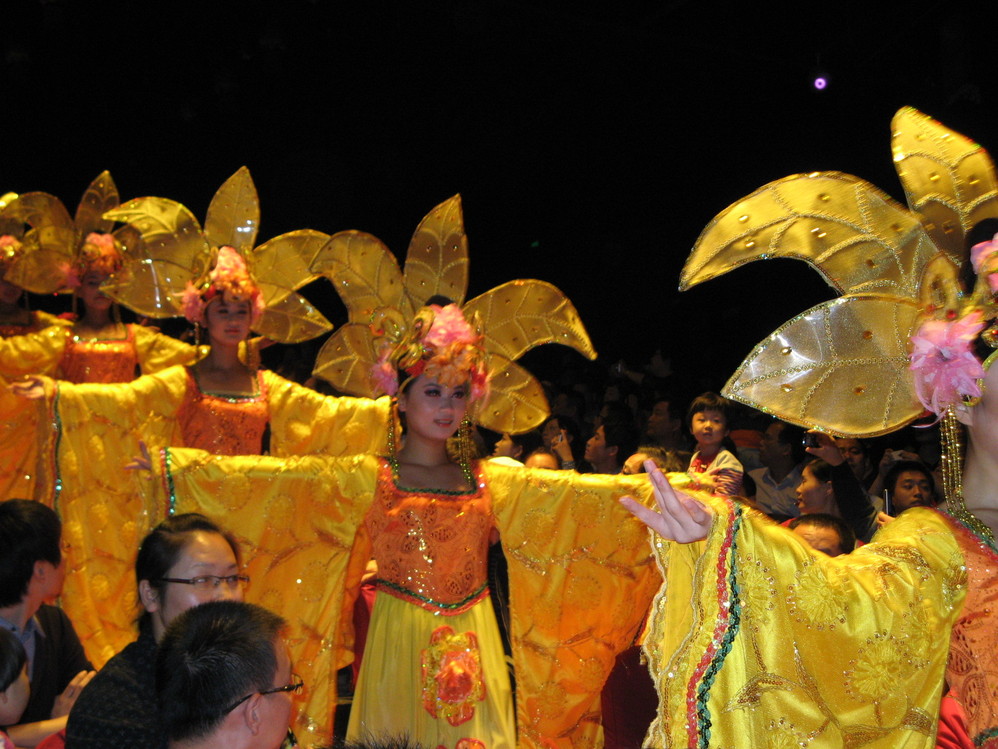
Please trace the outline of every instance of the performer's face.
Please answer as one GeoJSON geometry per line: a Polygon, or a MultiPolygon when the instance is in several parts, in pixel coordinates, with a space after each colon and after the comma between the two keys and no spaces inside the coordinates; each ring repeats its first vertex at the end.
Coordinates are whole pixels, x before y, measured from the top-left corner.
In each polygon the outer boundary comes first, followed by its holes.
{"type": "Polygon", "coordinates": [[[457,431],[466,413],[468,405],[468,387],[464,384],[453,387],[446,386],[424,376],[420,375],[409,384],[399,398],[399,411],[405,413],[407,433],[435,440],[446,440],[457,431]]]}
{"type": "Polygon", "coordinates": [[[107,279],[109,275],[93,271],[84,274],[78,294],[80,298],[85,304],[87,309],[106,309],[110,307],[113,302],[110,298],[103,294],[100,287],[107,279]]]}
{"type": "Polygon", "coordinates": [[[226,301],[223,297],[210,302],[205,311],[205,318],[208,335],[211,342],[217,344],[224,343],[237,344],[246,339],[249,334],[251,321],[250,303],[245,301],[236,302],[226,301]]]}

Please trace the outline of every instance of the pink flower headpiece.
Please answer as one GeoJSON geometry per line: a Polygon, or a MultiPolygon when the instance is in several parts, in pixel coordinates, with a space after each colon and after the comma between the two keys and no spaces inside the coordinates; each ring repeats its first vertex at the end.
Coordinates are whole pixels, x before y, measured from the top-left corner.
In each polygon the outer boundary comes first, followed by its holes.
{"type": "MultiPolygon", "coordinates": [[[[978,398],[982,395],[978,380],[984,377],[985,370],[973,350],[973,343],[986,325],[981,310],[973,310],[961,318],[950,320],[931,319],[923,323],[916,334],[910,338],[913,345],[910,368],[913,374],[916,394],[924,407],[941,418],[951,407],[964,412],[968,399],[978,398]]],[[[967,414],[960,413],[962,419],[967,414]]]]}
{"type": "Polygon", "coordinates": [[[185,317],[192,323],[205,325],[204,312],[210,302],[220,297],[230,304],[245,301],[250,303],[251,313],[251,324],[255,324],[265,310],[265,305],[262,292],[251,276],[244,259],[233,247],[223,246],[218,249],[215,265],[203,281],[197,285],[189,281],[182,295],[182,305],[185,317]]]}
{"type": "Polygon", "coordinates": [[[373,331],[376,336],[383,339],[380,356],[372,374],[376,384],[386,394],[394,396],[400,388],[398,372],[405,372],[407,381],[423,374],[442,385],[453,387],[469,381],[471,400],[477,400],[485,395],[488,389],[488,376],[483,345],[483,338],[465,318],[460,308],[454,303],[445,306],[431,305],[421,308],[417,313],[409,330],[402,340],[393,345],[383,325],[373,331]]]}
{"type": "Polygon", "coordinates": [[[111,234],[91,232],[86,237],[77,254],[75,262],[70,266],[60,266],[66,277],[65,286],[72,289],[79,288],[85,275],[91,271],[106,276],[110,276],[119,271],[124,261],[120,245],[111,234]]]}

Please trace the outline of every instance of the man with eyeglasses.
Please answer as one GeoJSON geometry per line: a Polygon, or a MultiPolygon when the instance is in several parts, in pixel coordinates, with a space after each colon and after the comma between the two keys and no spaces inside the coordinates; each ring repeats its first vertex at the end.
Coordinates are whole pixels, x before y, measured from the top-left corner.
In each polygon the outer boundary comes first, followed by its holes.
{"type": "Polygon", "coordinates": [[[303,681],[292,673],[287,647],[282,638],[285,623],[282,618],[256,605],[233,601],[214,601],[189,609],[170,624],[158,648],[156,667],[156,682],[162,723],[168,734],[170,749],[207,749],[212,746],[239,749],[278,749],[288,734],[292,708],[292,694],[302,691],[303,681]]]}

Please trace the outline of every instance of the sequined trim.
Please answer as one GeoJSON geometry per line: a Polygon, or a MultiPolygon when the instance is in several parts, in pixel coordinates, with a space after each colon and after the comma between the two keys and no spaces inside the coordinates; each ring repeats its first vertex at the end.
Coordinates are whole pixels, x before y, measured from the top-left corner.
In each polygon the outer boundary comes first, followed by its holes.
{"type": "Polygon", "coordinates": [[[390,457],[384,457],[382,470],[387,470],[389,476],[392,483],[397,490],[404,493],[430,497],[438,496],[442,497],[473,496],[477,495],[484,486],[480,461],[474,461],[471,467],[473,478],[473,487],[469,490],[451,490],[424,488],[413,488],[402,486],[396,467],[392,465],[390,457]]]}
{"type": "Polygon", "coordinates": [[[416,593],[397,584],[379,578],[375,580],[377,590],[382,591],[399,599],[418,606],[428,611],[446,616],[453,616],[461,614],[469,610],[480,601],[489,596],[489,589],[486,582],[476,591],[460,601],[452,603],[444,603],[416,593]]]}
{"type": "Polygon", "coordinates": [[[52,425],[54,430],[53,449],[49,457],[49,468],[54,479],[53,488],[53,509],[59,514],[58,503],[62,489],[62,480],[59,465],[58,457],[62,433],[62,423],[59,414],[59,406],[60,390],[57,380],[55,386],[55,395],[51,403],[51,410],[49,414],[49,421],[52,425]]]}
{"type": "Polygon", "coordinates": [[[167,516],[174,516],[176,508],[176,496],[175,487],[172,474],[172,462],[170,452],[168,448],[164,448],[159,451],[161,468],[164,485],[164,489],[167,495],[168,504],[167,511],[167,516]]]}
{"type": "Polygon", "coordinates": [[[691,746],[709,747],[711,720],[708,703],[713,682],[731,648],[740,625],[740,606],[735,557],[735,536],[742,522],[742,509],[729,500],[728,504],[732,519],[727,529],[716,564],[717,576],[718,613],[712,640],[694,672],[687,688],[687,724],[691,746]]]}
{"type": "Polygon", "coordinates": [[[998,727],[994,727],[980,733],[973,739],[974,746],[985,747],[994,747],[998,746],[998,741],[992,741],[994,740],[998,740],[998,727]]]}
{"type": "Polygon", "coordinates": [[[960,517],[948,511],[947,510],[935,510],[945,516],[953,522],[961,532],[968,536],[981,547],[982,551],[987,551],[998,560],[998,544],[992,539],[985,537],[978,533],[960,517]]]}

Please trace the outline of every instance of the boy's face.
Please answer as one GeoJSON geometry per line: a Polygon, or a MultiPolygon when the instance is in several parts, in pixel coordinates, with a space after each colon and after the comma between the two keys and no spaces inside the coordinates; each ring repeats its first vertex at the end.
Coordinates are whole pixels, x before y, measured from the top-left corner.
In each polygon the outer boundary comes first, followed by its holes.
{"type": "Polygon", "coordinates": [[[693,436],[701,450],[706,447],[719,446],[728,433],[726,418],[719,410],[709,409],[693,415],[691,422],[693,436]]]}

